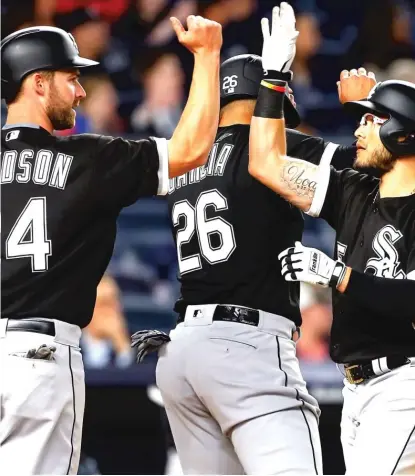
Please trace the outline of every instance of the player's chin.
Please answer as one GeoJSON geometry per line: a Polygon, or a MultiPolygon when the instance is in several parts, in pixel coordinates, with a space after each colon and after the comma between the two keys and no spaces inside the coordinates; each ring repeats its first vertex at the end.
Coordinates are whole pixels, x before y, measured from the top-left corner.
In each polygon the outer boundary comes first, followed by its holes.
{"type": "Polygon", "coordinates": [[[355,169],[356,168],[363,168],[368,167],[370,166],[369,161],[369,155],[365,149],[358,149],[357,152],[354,164],[355,169]]]}
{"type": "Polygon", "coordinates": [[[67,130],[72,129],[75,125],[76,122],[75,121],[71,121],[71,122],[60,123],[54,126],[54,130],[59,131],[67,130]]]}
{"type": "Polygon", "coordinates": [[[60,131],[63,130],[72,129],[75,125],[76,121],[76,117],[75,116],[74,111],[71,110],[71,112],[67,114],[63,117],[61,117],[53,122],[54,128],[54,130],[60,131]]]}

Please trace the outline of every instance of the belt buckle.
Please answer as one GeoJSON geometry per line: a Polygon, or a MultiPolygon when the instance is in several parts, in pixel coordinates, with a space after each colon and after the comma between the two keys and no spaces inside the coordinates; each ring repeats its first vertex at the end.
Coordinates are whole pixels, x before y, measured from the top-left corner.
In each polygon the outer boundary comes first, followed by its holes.
{"type": "Polygon", "coordinates": [[[351,384],[356,384],[356,385],[361,383],[364,381],[364,377],[363,376],[356,378],[353,375],[351,370],[360,367],[358,364],[357,364],[346,367],[345,368],[345,372],[347,381],[351,384]]]}

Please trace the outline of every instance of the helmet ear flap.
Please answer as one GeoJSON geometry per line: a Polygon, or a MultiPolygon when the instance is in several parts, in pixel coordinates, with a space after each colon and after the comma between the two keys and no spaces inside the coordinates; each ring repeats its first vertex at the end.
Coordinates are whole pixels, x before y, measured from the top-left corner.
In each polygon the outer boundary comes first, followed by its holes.
{"type": "Polygon", "coordinates": [[[6,80],[2,78],[1,81],[1,86],[2,96],[7,104],[11,103],[16,97],[20,88],[20,84],[13,84],[6,80]]]}
{"type": "Polygon", "coordinates": [[[391,116],[381,127],[379,132],[381,141],[387,150],[397,157],[402,156],[415,155],[415,130],[409,133],[408,132],[408,127],[404,125],[401,121],[391,116]],[[403,141],[399,139],[404,138],[403,141]]]}

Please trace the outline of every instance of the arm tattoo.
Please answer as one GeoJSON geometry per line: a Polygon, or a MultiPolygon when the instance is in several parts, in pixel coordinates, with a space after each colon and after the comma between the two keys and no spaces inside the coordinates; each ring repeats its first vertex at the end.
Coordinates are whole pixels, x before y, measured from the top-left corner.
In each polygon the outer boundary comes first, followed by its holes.
{"type": "Polygon", "coordinates": [[[281,174],[282,180],[288,187],[292,191],[297,195],[302,197],[306,197],[313,199],[317,183],[316,181],[309,178],[312,174],[307,174],[308,171],[315,170],[315,164],[308,164],[303,162],[290,160],[283,166],[281,174]]]}

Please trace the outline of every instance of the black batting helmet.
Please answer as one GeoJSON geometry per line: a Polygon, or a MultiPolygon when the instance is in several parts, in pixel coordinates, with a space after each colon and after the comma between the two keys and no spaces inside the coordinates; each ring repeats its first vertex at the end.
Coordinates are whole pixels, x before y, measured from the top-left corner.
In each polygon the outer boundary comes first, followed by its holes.
{"type": "Polygon", "coordinates": [[[56,70],[68,68],[80,68],[97,65],[98,62],[80,57],[77,45],[72,35],[61,29],[45,26],[22,29],[11,34],[1,41],[1,75],[2,97],[9,101],[14,99],[24,78],[31,73],[42,70],[56,70]]]}
{"type": "Polygon", "coordinates": [[[380,128],[380,138],[385,148],[397,157],[415,155],[415,84],[405,81],[392,80],[376,83],[366,100],[348,102],[344,104],[345,108],[357,114],[362,115],[369,112],[375,115],[387,117],[387,121],[382,124],[380,128]]]}
{"type": "MultiPolygon", "coordinates": [[[[262,65],[262,60],[260,56],[248,54],[243,54],[231,58],[223,62],[220,69],[221,99],[221,107],[235,100],[257,98],[261,81],[264,75],[264,71],[262,65]]],[[[295,128],[300,124],[301,120],[297,110],[286,93],[284,104],[284,114],[287,127],[295,128]]]]}

